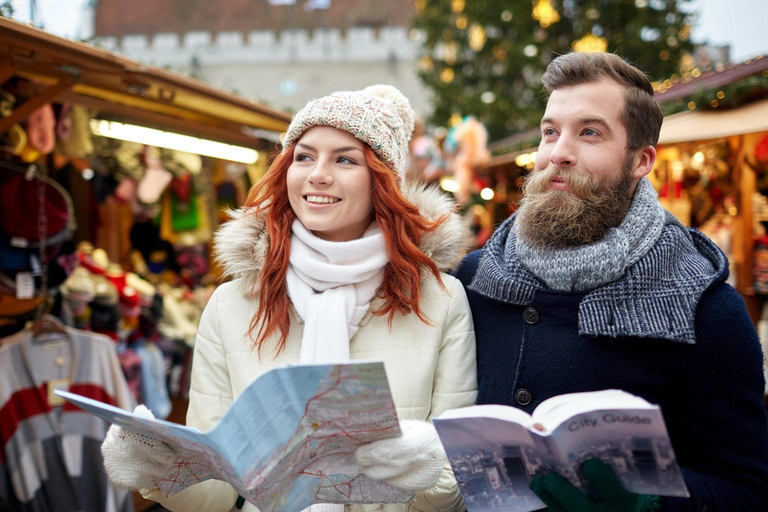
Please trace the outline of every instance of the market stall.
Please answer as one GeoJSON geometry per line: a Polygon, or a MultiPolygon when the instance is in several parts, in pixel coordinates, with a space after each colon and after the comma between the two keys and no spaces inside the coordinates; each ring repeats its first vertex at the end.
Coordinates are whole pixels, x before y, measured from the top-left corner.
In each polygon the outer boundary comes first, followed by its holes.
{"type": "MultiPolygon", "coordinates": [[[[282,132],[290,123],[290,115],[80,42],[70,41],[0,17],[0,363],[3,367],[0,389],[4,416],[15,419],[0,426],[3,442],[0,469],[16,485],[0,487],[0,507],[41,502],[55,488],[61,499],[81,504],[83,509],[134,510],[129,499],[110,489],[98,464],[101,424],[80,437],[81,459],[90,472],[71,473],[71,455],[53,449],[66,434],[63,430],[73,411],[55,401],[54,387],[93,391],[93,398],[127,407],[142,401],[159,417],[184,422],[192,348],[200,314],[219,277],[210,255],[211,236],[219,222],[227,220],[221,209],[241,205],[250,186],[261,176],[282,132]],[[45,469],[31,464],[18,448],[22,431],[27,442],[32,431],[38,433],[45,469]],[[28,380],[33,388],[43,390],[32,410],[21,397],[28,389],[13,387],[28,380]],[[49,474],[68,478],[72,485],[62,488],[49,474]],[[42,417],[60,426],[50,432],[42,417]],[[102,353],[102,366],[96,367],[98,357],[83,354],[102,353]],[[84,486],[85,478],[93,478],[93,485],[84,486]],[[22,357],[24,364],[14,364],[15,357],[22,357]],[[102,368],[120,368],[117,374],[102,368]]],[[[136,511],[146,507],[137,500],[136,511]]]]}

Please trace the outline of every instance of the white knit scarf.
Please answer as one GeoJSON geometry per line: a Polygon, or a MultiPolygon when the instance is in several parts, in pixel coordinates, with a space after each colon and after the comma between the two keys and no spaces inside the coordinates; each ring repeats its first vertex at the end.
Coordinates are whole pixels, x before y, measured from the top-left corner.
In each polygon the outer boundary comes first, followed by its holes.
{"type": "MultiPolygon", "coordinates": [[[[305,324],[301,344],[300,363],[334,363],[350,361],[349,343],[383,280],[384,268],[389,261],[384,237],[376,223],[372,223],[361,238],[346,242],[334,242],[315,237],[298,219],[293,221],[290,251],[290,264],[287,271],[286,280],[288,295],[305,324]]],[[[345,505],[331,504],[309,506],[304,512],[343,512],[345,505]]]]}

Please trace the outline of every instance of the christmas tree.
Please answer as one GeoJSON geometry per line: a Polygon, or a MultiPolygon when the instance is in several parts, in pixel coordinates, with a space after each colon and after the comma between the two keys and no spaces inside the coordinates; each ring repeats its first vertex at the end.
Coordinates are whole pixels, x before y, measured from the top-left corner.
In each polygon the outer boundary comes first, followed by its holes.
{"type": "Polygon", "coordinates": [[[682,58],[693,50],[689,38],[693,15],[688,0],[415,0],[416,13],[413,26],[423,32],[425,39],[419,65],[421,78],[434,94],[433,124],[449,125],[466,114],[474,115],[487,126],[491,141],[538,126],[546,101],[539,79],[548,63],[558,55],[572,51],[604,51],[616,53],[649,74],[652,80],[664,80],[679,72],[682,58]]]}

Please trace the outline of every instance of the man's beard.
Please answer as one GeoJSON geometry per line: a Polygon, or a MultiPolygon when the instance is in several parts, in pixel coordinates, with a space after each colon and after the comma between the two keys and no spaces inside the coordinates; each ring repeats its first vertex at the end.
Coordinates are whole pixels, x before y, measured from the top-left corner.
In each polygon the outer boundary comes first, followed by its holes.
{"type": "Polygon", "coordinates": [[[603,183],[588,172],[579,170],[563,170],[555,167],[533,172],[527,177],[523,186],[523,196],[515,220],[521,237],[528,243],[535,246],[556,247],[577,246],[592,243],[603,238],[607,229],[618,226],[623,220],[631,204],[632,175],[634,155],[630,153],[622,164],[620,177],[603,183]],[[560,176],[567,186],[566,190],[551,189],[551,179],[560,176]]]}

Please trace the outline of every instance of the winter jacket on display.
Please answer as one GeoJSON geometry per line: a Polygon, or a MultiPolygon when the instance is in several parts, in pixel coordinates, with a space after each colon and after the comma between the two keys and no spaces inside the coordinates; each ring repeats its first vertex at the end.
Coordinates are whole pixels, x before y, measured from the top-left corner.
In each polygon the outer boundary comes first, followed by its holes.
{"type": "Polygon", "coordinates": [[[583,294],[550,291],[516,259],[505,262],[504,271],[491,271],[487,260],[489,247],[503,247],[514,221],[513,217],[500,227],[484,250],[469,254],[454,272],[467,289],[477,340],[479,404],[507,404],[531,413],[541,401],[560,394],[616,388],[632,393],[660,406],[691,498],[662,498],[660,511],[758,512],[768,510],[768,417],[763,402],[762,354],[756,333],[741,297],[725,281],[728,274],[727,260],[712,242],[696,231],[668,224],[654,248],[617,280],[583,294]]]}
{"type": "MultiPolygon", "coordinates": [[[[434,325],[427,325],[414,314],[396,316],[389,330],[386,316],[377,316],[371,313],[383,304],[380,298],[374,299],[357,332],[350,341],[351,360],[383,360],[399,419],[430,420],[445,410],[475,404],[477,393],[475,343],[472,318],[464,289],[458,280],[446,274],[442,275],[444,291],[433,276],[424,274],[421,283],[421,308],[434,325]]],[[[196,338],[187,424],[205,431],[213,427],[240,393],[259,376],[275,367],[298,362],[304,322],[290,306],[290,329],[284,350],[275,357],[273,349],[278,337],[274,335],[265,345],[260,359],[247,335],[249,325],[257,307],[255,282],[268,244],[262,218],[241,213],[223,227],[217,238],[217,249],[227,271],[240,277],[217,288],[205,309],[196,338]]],[[[461,511],[465,508],[452,472],[447,462],[439,483],[432,489],[418,494],[407,504],[346,505],[347,512],[461,511]]],[[[190,487],[167,500],[158,490],[146,496],[173,511],[228,511],[234,507],[239,494],[228,484],[221,481],[207,481],[190,487]]],[[[425,234],[419,246],[444,270],[458,263],[465,240],[463,226],[458,218],[450,218],[435,233],[425,234]]],[[[451,203],[436,190],[406,189],[406,196],[428,218],[435,219],[451,211],[451,203]]],[[[255,512],[258,508],[246,502],[241,510],[255,512]]]]}

